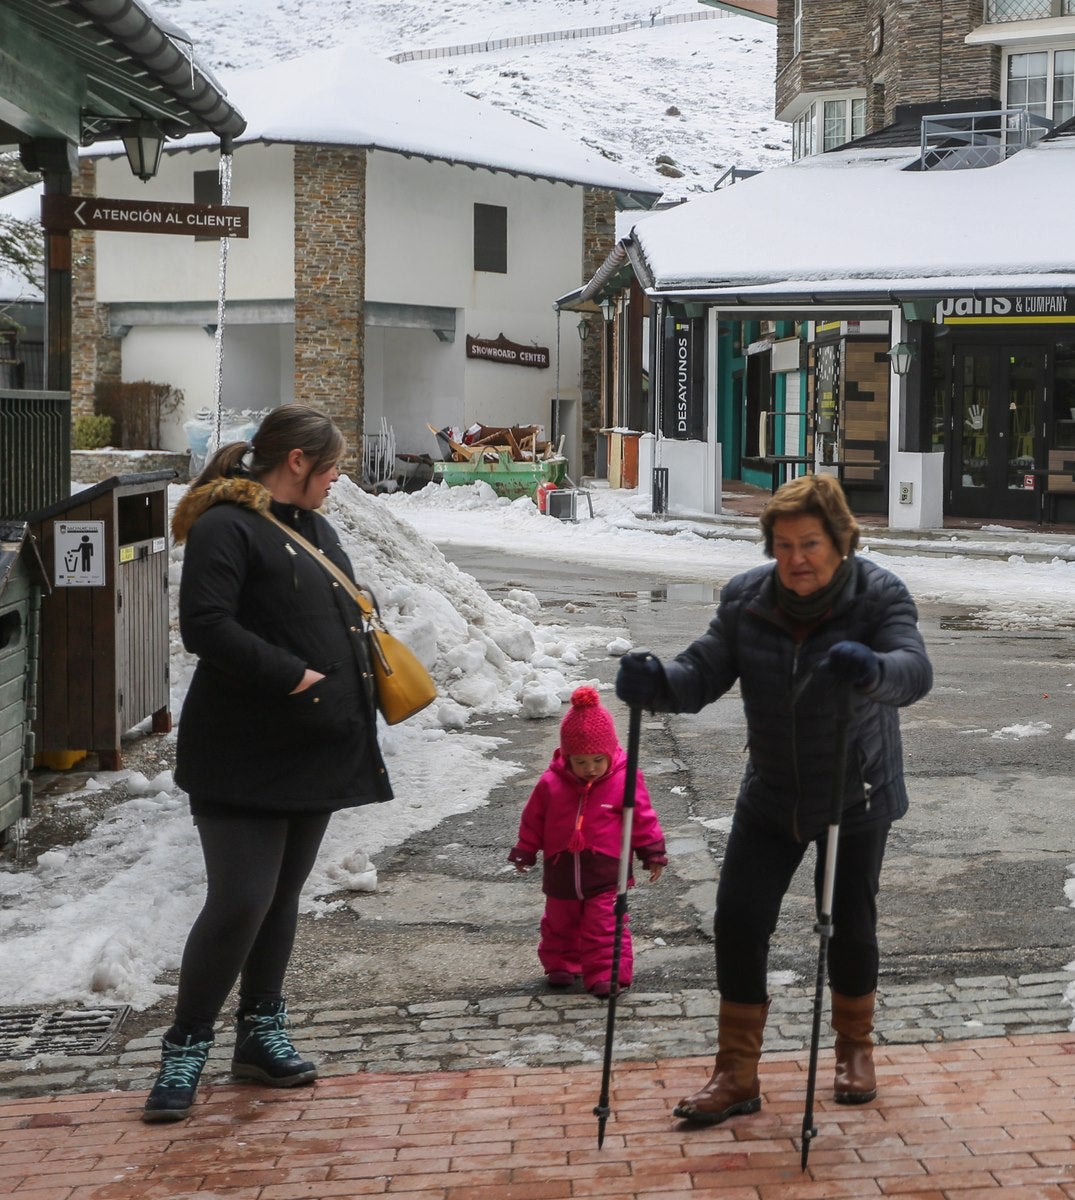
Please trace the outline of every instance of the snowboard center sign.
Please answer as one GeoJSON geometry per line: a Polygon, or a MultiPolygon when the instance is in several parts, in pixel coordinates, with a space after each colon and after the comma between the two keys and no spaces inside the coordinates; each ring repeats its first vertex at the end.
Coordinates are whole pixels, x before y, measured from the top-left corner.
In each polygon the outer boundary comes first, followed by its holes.
{"type": "Polygon", "coordinates": [[[481,359],[512,365],[535,368],[548,368],[550,364],[550,353],[547,347],[514,343],[501,334],[495,339],[483,339],[466,335],[466,358],[481,359]]]}
{"type": "Polygon", "coordinates": [[[88,230],[174,234],[201,237],[234,237],[245,238],[249,236],[249,208],[229,205],[204,205],[155,201],[73,196],[53,194],[41,198],[41,222],[46,229],[55,231],[88,230]]]}

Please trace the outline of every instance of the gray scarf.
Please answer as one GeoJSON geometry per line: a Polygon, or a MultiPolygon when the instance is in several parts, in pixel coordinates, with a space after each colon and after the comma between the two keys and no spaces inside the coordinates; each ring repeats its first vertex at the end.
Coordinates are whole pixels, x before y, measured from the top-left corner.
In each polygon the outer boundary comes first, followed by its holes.
{"type": "Polygon", "coordinates": [[[852,570],[853,553],[842,560],[828,584],[813,593],[801,596],[784,586],[774,568],[774,580],[776,599],[779,608],[796,624],[810,624],[817,621],[831,608],[846,585],[852,570]]]}

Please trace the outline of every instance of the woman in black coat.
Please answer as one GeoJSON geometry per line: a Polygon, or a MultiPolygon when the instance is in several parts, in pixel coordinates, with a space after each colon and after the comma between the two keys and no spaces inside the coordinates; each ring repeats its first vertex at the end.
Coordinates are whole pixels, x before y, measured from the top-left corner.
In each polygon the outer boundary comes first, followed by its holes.
{"type": "Polygon", "coordinates": [[[317,1069],[298,1055],[287,1034],[283,980],[294,942],[300,892],[312,868],[332,811],[393,797],[376,738],[375,694],[362,616],[345,590],[288,531],[297,532],[352,578],[351,566],[331,525],[318,512],[337,476],[345,439],[326,414],[292,403],[271,411],[249,445],[235,442],[219,449],[178,505],[173,520],[174,541],[186,544],[180,591],[180,628],[185,647],[199,658],[180,716],[175,781],[188,793],[207,868],[207,900],[188,937],[181,966],[174,1024],[163,1038],[161,1071],[143,1110],[146,1121],[176,1120],[188,1115],[213,1038],[214,1023],[234,983],[240,981],[233,1074],[282,1088],[313,1081],[317,1069]]]}
{"type": "Polygon", "coordinates": [[[739,682],[748,728],[748,757],[719,878],[714,920],[719,1004],[717,1065],[707,1086],[679,1103],[674,1114],[693,1123],[712,1124],[761,1108],[758,1065],[769,1002],[767,979],[768,949],[784,896],[809,844],[816,844],[815,890],[820,911],[825,844],[832,802],[837,691],[848,686],[852,693],[846,773],[839,786],[844,797],[828,959],[836,1059],[834,1099],[847,1105],[868,1102],[876,1096],[871,1037],[878,971],[876,900],[889,826],[908,809],[897,708],[920,700],[932,685],[932,669],[917,627],[917,610],[904,584],[887,570],[854,556],[859,530],[836,479],[816,473],[791,481],[776,492],[760,518],[767,554],[776,560],[730,580],[707,632],[667,665],[643,650],[623,657],[616,692],[629,705],[673,712],[697,712],[739,682]]]}

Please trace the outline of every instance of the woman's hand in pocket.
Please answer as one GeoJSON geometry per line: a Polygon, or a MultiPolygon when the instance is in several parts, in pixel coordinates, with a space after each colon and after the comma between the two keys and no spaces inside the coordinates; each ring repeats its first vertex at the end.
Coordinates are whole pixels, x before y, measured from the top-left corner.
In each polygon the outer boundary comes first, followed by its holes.
{"type": "Polygon", "coordinates": [[[309,668],[304,671],[304,674],[298,685],[289,694],[294,695],[298,694],[313,686],[325,678],[325,675],[309,668]]]}

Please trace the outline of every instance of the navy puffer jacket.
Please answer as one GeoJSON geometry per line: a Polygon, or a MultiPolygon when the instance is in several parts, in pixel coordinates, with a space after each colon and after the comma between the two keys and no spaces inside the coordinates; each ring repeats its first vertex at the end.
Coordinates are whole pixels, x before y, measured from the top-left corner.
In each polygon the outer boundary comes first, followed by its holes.
{"type": "Polygon", "coordinates": [[[775,564],[767,564],[733,578],[722,591],[719,607],[706,633],[665,666],[668,690],[658,708],[694,713],[723,694],[739,679],[747,723],[749,757],[737,800],[737,810],[798,841],[813,840],[826,830],[832,805],[838,685],[829,673],[815,670],[833,644],[850,639],[870,646],[880,657],[881,673],[875,687],[852,689],[842,827],[849,830],[900,818],[908,808],[897,707],[917,702],[932,686],[932,668],[917,626],[917,610],[905,585],[895,575],[874,563],[853,557],[851,577],[832,609],[799,642],[792,624],[777,606],[774,586],[775,564]],[[793,689],[808,678],[794,704],[793,689]]]}

